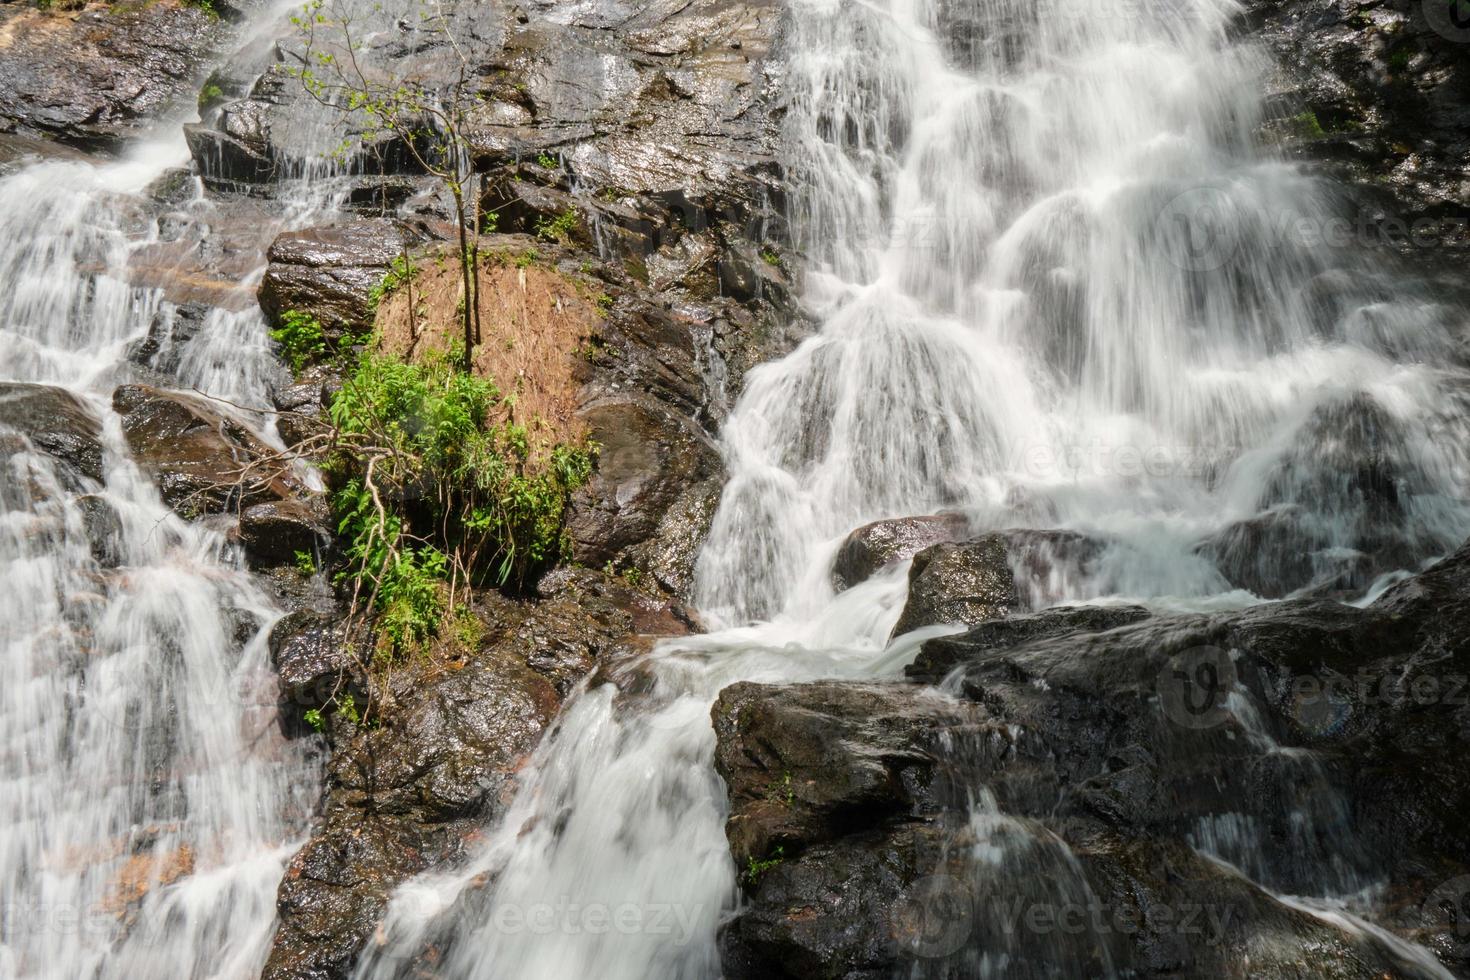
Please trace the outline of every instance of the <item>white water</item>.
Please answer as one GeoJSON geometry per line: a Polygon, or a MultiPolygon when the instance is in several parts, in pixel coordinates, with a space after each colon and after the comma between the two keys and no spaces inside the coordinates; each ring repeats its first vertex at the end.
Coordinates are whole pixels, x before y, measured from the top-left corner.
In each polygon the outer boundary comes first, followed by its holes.
{"type": "MultiPolygon", "coordinates": [[[[1055,0],[795,0],[789,85],[799,199],[794,217],[822,330],[788,358],[753,372],[724,436],[732,477],[699,566],[699,603],[720,632],[664,645],[652,657],[653,693],[621,704],[610,685],[580,694],[536,756],[512,809],[468,868],[406,885],[361,975],[390,976],[429,939],[450,939],[441,977],[570,978],[716,977],[716,927],[735,905],[735,873],[723,835],[724,791],[711,766],[710,702],[730,682],[894,676],[933,629],[886,643],[905,598],[902,567],[834,597],[827,566],[843,534],[875,518],[960,509],[979,527],[1071,527],[1116,542],[1093,581],[1069,581],[1061,598],[1134,597],[1176,609],[1245,601],[1193,547],[1228,523],[1289,502],[1304,507],[1302,546],[1331,555],[1386,536],[1417,561],[1470,534],[1460,370],[1448,359],[1451,312],[1384,281],[1374,254],[1314,241],[1336,214],[1325,190],[1254,146],[1263,64],[1256,52],[1227,43],[1228,0],[1145,0],[1078,7],[1055,0]],[[1372,512],[1339,477],[1340,456],[1310,427],[1314,409],[1367,395],[1392,423],[1388,454],[1404,478],[1393,513],[1372,512]],[[943,43],[943,12],[980,21],[972,48],[943,43]]],[[[243,976],[259,969],[269,939],[275,888],[316,792],[312,762],[276,736],[262,631],[236,643],[230,611],[245,610],[259,627],[274,615],[211,530],[178,522],[128,460],[106,402],[128,343],[144,334],[163,297],[123,284],[128,253],[151,234],[132,225],[128,200],[183,152],[172,138],[120,164],[43,163],[0,181],[0,378],[61,384],[87,398],[107,425],[106,497],[124,520],[123,568],[99,570],[81,534],[81,513],[43,455],[16,452],[0,485],[0,640],[4,640],[0,817],[0,976],[243,976]],[[114,901],[128,862],[149,886],[134,905],[114,901]],[[193,873],[172,875],[186,848],[193,873]]],[[[183,358],[186,383],[244,402],[261,397],[265,339],[257,316],[215,319],[183,358]]]]}
{"type": "Polygon", "coordinates": [[[513,808],[469,868],[405,885],[360,977],[390,977],[431,942],[446,953],[435,974],[452,978],[717,977],[716,927],[735,907],[735,872],[723,837],[724,789],[713,771],[709,704],[731,682],[894,676],[923,636],[884,643],[905,598],[902,567],[834,597],[828,570],[837,545],[852,528],[878,518],[958,509],[977,527],[1067,527],[1111,542],[1091,579],[1062,581],[1061,600],[1134,597],[1170,610],[1221,608],[1249,602],[1195,546],[1232,522],[1293,503],[1302,509],[1292,549],[1333,557],[1396,542],[1411,563],[1448,551],[1469,534],[1463,370],[1449,361],[1449,330],[1463,315],[1392,283],[1385,254],[1337,240],[1339,212],[1329,189],[1273,157],[1257,140],[1265,60],[1227,37],[1232,0],[1159,0],[1080,6],[1055,0],[797,0],[789,49],[797,233],[821,330],[787,358],[754,370],[723,436],[732,475],[698,566],[698,602],[718,633],[662,644],[644,667],[657,679],[654,695],[620,705],[610,684],[581,694],[539,752],[513,808]],[[1397,506],[1374,510],[1344,472],[1357,415],[1313,424],[1313,413],[1358,398],[1378,407],[1379,452],[1395,466],[1397,506]],[[975,45],[946,45],[944,18],[976,20],[975,45]]]}
{"type": "MultiPolygon", "coordinates": [[[[220,531],[180,520],[162,504],[152,483],[131,461],[109,398],[116,384],[132,376],[126,349],[176,312],[161,290],[128,283],[129,261],[164,235],[142,200],[146,187],[169,168],[188,165],[188,151],[175,120],[118,162],[40,161],[0,180],[0,379],[57,385],[77,395],[101,421],[105,454],[103,483],[67,487],[50,458],[0,427],[6,450],[0,475],[0,743],[0,978],[248,977],[260,973],[275,925],[275,895],[286,863],[307,830],[321,780],[314,745],[281,738],[266,637],[279,612],[251,581],[220,531]],[[120,517],[117,567],[101,567],[90,551],[76,489],[94,494],[120,517]]],[[[238,284],[238,313],[217,309],[177,355],[175,385],[263,409],[276,366],[253,294],[258,272],[238,284]]],[[[223,215],[198,193],[168,218],[202,236],[223,215]]],[[[240,38],[273,28],[289,3],[259,8],[240,38]]],[[[276,231],[311,217],[319,195],[287,207],[276,231]]]]}

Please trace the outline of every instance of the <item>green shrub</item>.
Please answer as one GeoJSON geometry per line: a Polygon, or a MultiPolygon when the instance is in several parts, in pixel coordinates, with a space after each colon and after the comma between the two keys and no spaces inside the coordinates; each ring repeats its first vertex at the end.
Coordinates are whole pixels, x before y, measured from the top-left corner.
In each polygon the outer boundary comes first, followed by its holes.
{"type": "Polygon", "coordinates": [[[299,373],[307,364],[324,356],[328,348],[323,326],[314,316],[295,310],[288,310],[282,314],[280,327],[269,332],[271,339],[281,344],[283,357],[295,372],[299,373]]]}
{"type": "Polygon", "coordinates": [[[580,220],[577,211],[573,208],[569,208],[551,218],[541,218],[536,221],[535,228],[537,235],[545,240],[565,244],[571,241],[580,220]]]}
{"type": "Polygon", "coordinates": [[[223,88],[211,80],[203,86],[198,97],[198,109],[201,115],[210,109],[226,101],[226,95],[223,88]]]}
{"type": "Polygon", "coordinates": [[[333,498],[340,532],[347,540],[346,565],[338,580],[351,583],[377,613],[382,649],[392,653],[415,649],[438,633],[450,610],[449,583],[518,587],[561,554],[569,494],[589,478],[593,464],[590,446],[537,445],[526,426],[493,416],[507,406],[493,383],[455,368],[460,351],[431,354],[415,364],[369,350],[331,403],[331,415],[341,447],[328,463],[337,487],[333,498]]]}

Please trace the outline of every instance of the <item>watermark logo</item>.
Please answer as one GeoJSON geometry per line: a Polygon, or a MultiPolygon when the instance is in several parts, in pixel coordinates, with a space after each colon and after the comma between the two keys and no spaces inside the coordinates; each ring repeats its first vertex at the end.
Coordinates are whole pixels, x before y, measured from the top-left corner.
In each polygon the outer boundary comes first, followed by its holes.
{"type": "Polygon", "coordinates": [[[1470,0],[1423,0],[1422,9],[1426,22],[1433,31],[1446,39],[1458,43],[1470,42],[1470,0]]]}
{"type": "Polygon", "coordinates": [[[1238,681],[1235,665],[1227,650],[1211,645],[1197,645],[1172,655],[1157,675],[1156,689],[1162,709],[1170,721],[1186,729],[1199,730],[1217,726],[1229,717],[1228,697],[1238,681]]]}
{"type": "Polygon", "coordinates": [[[894,936],[902,952],[921,958],[941,958],[951,955],[964,947],[972,931],[975,907],[974,897],[965,882],[951,876],[940,874],[917,879],[895,909],[892,920],[894,936]]]}
{"type": "Polygon", "coordinates": [[[1161,210],[1156,220],[1156,230],[1161,240],[1170,245],[1168,256],[1173,263],[1186,271],[1203,272],[1218,270],[1231,261],[1239,250],[1242,224],[1240,208],[1226,191],[1216,187],[1202,186],[1189,189],[1171,198],[1161,210]]]}

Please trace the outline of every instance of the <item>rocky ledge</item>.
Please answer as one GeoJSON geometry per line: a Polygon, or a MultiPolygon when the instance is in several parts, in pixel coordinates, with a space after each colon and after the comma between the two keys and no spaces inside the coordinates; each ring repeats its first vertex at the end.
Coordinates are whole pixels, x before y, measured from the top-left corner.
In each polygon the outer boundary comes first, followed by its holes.
{"type": "Polygon", "coordinates": [[[1083,963],[1123,975],[1432,976],[1436,968],[1400,940],[1426,945],[1457,975],[1470,971],[1461,918],[1470,843],[1463,818],[1470,792],[1460,761],[1470,748],[1470,550],[1470,545],[1362,609],[1327,600],[1294,600],[1215,615],[1154,615],[1138,607],[1061,607],[981,622],[966,633],[926,642],[903,683],[738,684],[723,692],[713,711],[719,769],[729,788],[728,838],[743,875],[747,902],[723,936],[726,976],[854,977],[975,975],[1001,961],[1039,977],[1083,963]],[[1294,899],[1326,880],[1335,893],[1359,895],[1352,919],[1294,899]]]}

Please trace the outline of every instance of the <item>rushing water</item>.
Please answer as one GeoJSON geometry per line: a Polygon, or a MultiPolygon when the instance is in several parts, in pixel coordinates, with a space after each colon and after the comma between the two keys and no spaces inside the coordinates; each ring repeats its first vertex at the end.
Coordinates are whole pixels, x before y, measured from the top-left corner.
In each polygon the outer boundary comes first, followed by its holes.
{"type": "MultiPolygon", "coordinates": [[[[64,387],[99,421],[104,458],[101,482],[69,472],[19,434],[0,430],[0,742],[0,976],[35,978],[245,977],[259,973],[274,929],[275,894],[286,862],[306,830],[320,777],[311,746],[281,738],[265,635],[279,612],[240,567],[239,557],[220,531],[175,517],[130,457],[110,397],[115,385],[136,375],[127,350],[181,314],[160,288],[129,284],[130,261],[173,236],[205,235],[222,214],[199,192],[159,219],[146,189],[169,168],[187,165],[188,155],[177,122],[169,122],[118,162],[39,161],[0,180],[0,381],[64,387]],[[95,554],[86,529],[98,513],[116,515],[103,555],[95,554]]],[[[174,384],[251,407],[264,407],[275,363],[254,297],[254,274],[187,340],[154,356],[173,364],[174,384]]],[[[276,25],[283,6],[262,4],[238,37],[276,25]]],[[[281,226],[303,219],[321,203],[319,196],[284,209],[281,226]]]]}
{"type": "MultiPolygon", "coordinates": [[[[723,833],[724,789],[713,770],[709,705],[730,682],[895,676],[937,626],[888,642],[906,595],[903,567],[836,595],[828,571],[841,537],[874,518],[960,511],[976,528],[1063,527],[1096,536],[1107,550],[1088,571],[1051,582],[1049,601],[1131,598],[1175,609],[1247,602],[1200,544],[1249,519],[1280,529],[1253,558],[1263,577],[1300,567],[1327,581],[1368,551],[1410,568],[1470,535],[1463,373],[1449,356],[1457,313],[1394,278],[1392,255],[1341,235],[1342,201],[1260,144],[1263,57],[1227,37],[1231,0],[1109,0],[1082,8],[1056,0],[792,0],[788,74],[795,228],[821,330],[786,359],[752,371],[723,437],[732,476],[698,566],[698,602],[717,632],[661,645],[649,660],[653,692],[624,701],[610,684],[577,695],[527,771],[517,800],[467,868],[406,884],[359,974],[392,977],[434,940],[445,978],[717,977],[716,929],[736,903],[736,876],[723,833]],[[1393,493],[1364,484],[1388,473],[1393,493]]],[[[130,459],[108,399],[132,344],[177,313],[161,291],[127,284],[129,258],[162,234],[138,200],[152,179],[187,157],[173,127],[120,163],[39,162],[0,181],[0,380],[58,385],[77,395],[101,423],[105,478],[80,484],[21,437],[0,431],[5,471],[0,480],[0,889],[0,977],[243,977],[258,971],[272,930],[274,891],[311,808],[319,775],[306,747],[279,739],[263,630],[276,615],[216,530],[176,519],[130,459]],[[84,530],[98,500],[119,517],[113,560],[99,564],[84,530]]],[[[259,408],[272,365],[260,316],[218,310],[172,358],[179,384],[259,408]]],[[[1066,887],[1083,888],[1063,846],[1027,858],[1015,823],[978,787],[969,822],[999,869],[1040,861],[1066,887]]],[[[1302,907],[1362,932],[1373,928],[1321,902],[1362,884],[1351,869],[1329,868],[1302,907]]],[[[1251,832],[1226,814],[1198,828],[1196,847],[1240,861],[1251,832]]],[[[327,201],[312,168],[280,227],[306,220],[327,201]]],[[[184,221],[207,226],[213,205],[202,196],[182,206],[184,221]]]]}
{"type": "MultiPolygon", "coordinates": [[[[1343,201],[1261,144],[1264,56],[1228,36],[1233,0],[1144,0],[1076,6],[1056,0],[794,0],[788,47],[796,232],[821,330],[787,358],[752,371],[723,437],[732,475],[698,565],[698,601],[717,633],[663,644],[651,657],[655,694],[623,705],[610,684],[581,693],[539,752],[513,807],[470,868],[405,885],[360,976],[391,977],[431,941],[444,953],[437,975],[456,978],[717,977],[716,928],[734,907],[736,876],[723,835],[724,789],[712,769],[711,701],[730,682],[894,676],[932,630],[886,642],[905,598],[903,568],[836,595],[828,571],[837,545],[852,528],[878,518],[958,510],[977,528],[1064,527],[1095,535],[1108,549],[1091,573],[1061,581],[1055,600],[1128,597],[1175,609],[1249,603],[1198,545],[1240,521],[1264,516],[1286,528],[1252,557],[1270,575],[1309,555],[1306,575],[1331,577],[1362,550],[1389,555],[1406,568],[1446,551],[1467,536],[1464,373],[1445,356],[1458,313],[1392,278],[1393,255],[1342,235],[1343,201]],[[1387,505],[1362,485],[1363,452],[1393,476],[1387,505]]],[[[1244,832],[1224,819],[1199,831],[1202,851],[1238,849],[1244,832]]],[[[985,839],[1005,840],[1006,818],[978,804],[971,817],[985,839]]],[[[976,971],[1005,973],[1005,956],[969,960],[976,971]]],[[[1324,896],[1357,881],[1332,872],[1318,886],[1324,896]]],[[[1068,856],[1049,858],[1065,881],[1068,856]]]]}

